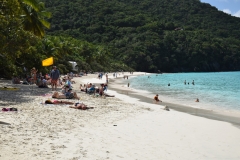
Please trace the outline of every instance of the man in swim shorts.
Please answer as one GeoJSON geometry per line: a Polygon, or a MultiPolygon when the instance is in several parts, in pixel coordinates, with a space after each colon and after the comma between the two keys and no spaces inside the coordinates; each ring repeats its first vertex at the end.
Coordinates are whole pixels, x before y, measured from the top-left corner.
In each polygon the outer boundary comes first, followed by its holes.
{"type": "Polygon", "coordinates": [[[54,91],[54,87],[56,91],[57,87],[57,83],[60,76],[60,73],[56,66],[53,66],[53,68],[50,74],[51,80],[52,91],[53,89],[54,91]]]}

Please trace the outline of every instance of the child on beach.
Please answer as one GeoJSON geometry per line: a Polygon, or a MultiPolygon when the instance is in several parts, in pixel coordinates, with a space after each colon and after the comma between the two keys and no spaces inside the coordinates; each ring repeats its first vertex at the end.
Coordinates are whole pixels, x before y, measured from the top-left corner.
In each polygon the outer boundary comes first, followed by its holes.
{"type": "Polygon", "coordinates": [[[156,96],[154,98],[155,101],[157,102],[161,102],[163,101],[159,100],[158,95],[157,93],[156,96]]]}

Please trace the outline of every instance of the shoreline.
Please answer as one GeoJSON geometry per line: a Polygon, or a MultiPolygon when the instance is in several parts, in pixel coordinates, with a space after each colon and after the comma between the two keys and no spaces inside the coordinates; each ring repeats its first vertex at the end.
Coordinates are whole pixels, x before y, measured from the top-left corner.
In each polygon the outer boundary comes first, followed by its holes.
{"type": "MultiPolygon", "coordinates": [[[[165,102],[160,102],[155,105],[164,106],[168,106],[170,110],[171,109],[181,112],[186,113],[193,115],[210,119],[215,120],[221,121],[228,122],[234,125],[240,126],[240,112],[234,113],[227,113],[220,110],[211,110],[199,108],[196,108],[180,104],[165,102]]],[[[116,78],[111,79],[111,83],[109,83],[109,85],[111,88],[111,90],[113,90],[120,94],[123,94],[131,97],[139,99],[140,102],[145,102],[149,104],[153,104],[153,99],[139,94],[135,91],[134,92],[131,88],[123,87],[124,78],[123,80],[122,77],[118,77],[116,78]],[[118,83],[118,85],[115,84],[116,80],[118,83]]],[[[135,76],[141,76],[139,75],[132,75],[135,76]]],[[[150,73],[146,73],[149,74],[150,76],[150,73]]],[[[140,91],[145,91],[143,90],[142,90],[140,91]]]]}
{"type": "MultiPolygon", "coordinates": [[[[51,98],[52,93],[51,88],[45,89],[41,89],[34,86],[16,85],[6,85],[21,88],[16,91],[0,91],[1,98],[0,103],[1,107],[15,107],[19,109],[19,112],[0,112],[0,158],[5,160],[20,159],[47,160],[45,159],[72,160],[81,159],[85,160],[100,159],[125,159],[130,160],[134,159],[143,160],[149,159],[154,160],[162,159],[167,160],[183,159],[187,160],[198,159],[202,160],[225,159],[240,159],[239,147],[240,149],[240,131],[239,127],[230,123],[221,121],[214,120],[177,111],[173,109],[169,112],[162,109],[164,106],[141,101],[137,98],[132,97],[131,89],[125,87],[126,91],[131,96],[124,94],[120,94],[111,86],[115,83],[111,78],[107,94],[114,94],[116,97],[102,97],[87,94],[79,90],[79,84],[90,82],[96,84],[105,83],[105,77],[100,81],[95,73],[84,77],[74,78],[77,84],[73,84],[73,91],[79,95],[80,100],[66,99],[70,102],[82,102],[90,107],[94,109],[84,110],[69,109],[69,105],[45,105],[40,103],[48,99],[55,100],[51,98]]],[[[120,86],[117,83],[115,87],[120,86]]]]}

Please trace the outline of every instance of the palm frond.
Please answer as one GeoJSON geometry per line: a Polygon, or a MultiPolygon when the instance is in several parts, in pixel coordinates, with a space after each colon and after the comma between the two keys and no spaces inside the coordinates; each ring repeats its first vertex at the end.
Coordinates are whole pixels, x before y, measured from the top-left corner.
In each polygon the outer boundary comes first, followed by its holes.
{"type": "Polygon", "coordinates": [[[40,21],[43,26],[49,29],[50,27],[50,23],[43,19],[38,20],[40,21]]]}
{"type": "Polygon", "coordinates": [[[35,0],[22,0],[22,2],[32,7],[33,8],[35,9],[33,10],[39,11],[39,3],[35,0]]]}

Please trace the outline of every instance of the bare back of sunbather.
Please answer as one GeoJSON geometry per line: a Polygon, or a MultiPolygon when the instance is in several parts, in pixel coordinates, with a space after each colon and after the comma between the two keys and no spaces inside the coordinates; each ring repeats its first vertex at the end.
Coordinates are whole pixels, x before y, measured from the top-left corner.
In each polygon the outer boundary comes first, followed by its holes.
{"type": "Polygon", "coordinates": [[[88,106],[82,103],[75,103],[75,105],[73,106],[68,106],[71,108],[84,110],[91,109],[95,108],[93,107],[86,107],[88,106]]]}

